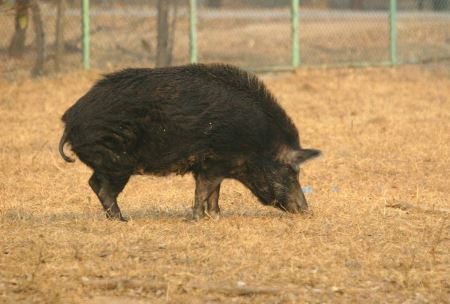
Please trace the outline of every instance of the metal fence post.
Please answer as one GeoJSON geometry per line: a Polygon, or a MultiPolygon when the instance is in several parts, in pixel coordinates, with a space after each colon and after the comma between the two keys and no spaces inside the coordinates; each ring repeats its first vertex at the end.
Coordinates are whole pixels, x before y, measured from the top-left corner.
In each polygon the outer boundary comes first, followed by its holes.
{"type": "Polygon", "coordinates": [[[397,63],[397,0],[390,0],[389,26],[390,32],[389,36],[390,50],[390,59],[391,65],[396,65],[397,63]]]}
{"type": "Polygon", "coordinates": [[[90,69],[90,30],[89,17],[90,19],[89,12],[89,0],[82,0],[82,34],[83,38],[82,38],[83,60],[83,65],[86,70],[90,69]]]}
{"type": "Polygon", "coordinates": [[[189,37],[189,45],[190,59],[190,63],[197,63],[198,59],[197,50],[197,0],[190,0],[190,7],[189,16],[190,20],[189,37]]]}
{"type": "Polygon", "coordinates": [[[299,30],[299,0],[292,0],[291,3],[291,31],[292,49],[291,47],[292,55],[292,64],[293,68],[297,68],[299,66],[300,62],[300,53],[299,30]]]}

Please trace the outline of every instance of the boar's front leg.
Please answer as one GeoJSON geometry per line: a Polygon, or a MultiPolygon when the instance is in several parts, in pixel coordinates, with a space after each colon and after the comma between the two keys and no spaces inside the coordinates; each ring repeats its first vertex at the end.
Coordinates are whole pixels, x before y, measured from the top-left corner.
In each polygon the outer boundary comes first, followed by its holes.
{"type": "Polygon", "coordinates": [[[122,215],[119,207],[117,203],[117,197],[124,188],[129,179],[129,176],[125,177],[117,177],[105,176],[94,173],[89,180],[89,184],[99,199],[106,213],[106,217],[109,219],[115,219],[123,221],[126,221],[122,215]]]}
{"type": "Polygon", "coordinates": [[[207,212],[206,210],[207,215],[213,218],[218,218],[220,214],[220,208],[218,203],[220,191],[220,182],[219,184],[213,192],[212,192],[207,201],[207,212]]]}
{"type": "Polygon", "coordinates": [[[211,205],[215,212],[218,208],[217,201],[219,194],[220,187],[219,189],[220,184],[223,179],[222,177],[213,176],[209,176],[204,173],[195,174],[196,187],[195,192],[195,200],[193,210],[193,217],[196,221],[205,215],[205,206],[209,199],[211,198],[211,205]],[[212,203],[214,199],[217,203],[212,203]],[[217,208],[215,207],[217,204],[217,208]]]}

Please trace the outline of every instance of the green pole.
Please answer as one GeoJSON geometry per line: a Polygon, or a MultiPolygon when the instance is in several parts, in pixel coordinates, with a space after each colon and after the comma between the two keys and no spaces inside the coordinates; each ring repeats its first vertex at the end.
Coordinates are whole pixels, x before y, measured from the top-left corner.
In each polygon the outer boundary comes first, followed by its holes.
{"type": "Polygon", "coordinates": [[[82,34],[83,38],[82,38],[83,60],[83,65],[86,70],[90,69],[90,40],[89,9],[89,0],[82,0],[82,34]]]}
{"type": "Polygon", "coordinates": [[[390,0],[390,4],[389,23],[390,33],[389,37],[390,45],[390,59],[391,65],[396,65],[397,63],[397,0],[390,0]]]}
{"type": "Polygon", "coordinates": [[[299,66],[300,62],[300,54],[299,31],[299,0],[292,0],[291,3],[291,25],[292,53],[292,64],[293,68],[297,68],[299,66]]]}
{"type": "Polygon", "coordinates": [[[190,13],[189,15],[190,19],[189,40],[190,64],[191,63],[197,63],[198,61],[197,48],[197,0],[190,0],[190,13]]]}

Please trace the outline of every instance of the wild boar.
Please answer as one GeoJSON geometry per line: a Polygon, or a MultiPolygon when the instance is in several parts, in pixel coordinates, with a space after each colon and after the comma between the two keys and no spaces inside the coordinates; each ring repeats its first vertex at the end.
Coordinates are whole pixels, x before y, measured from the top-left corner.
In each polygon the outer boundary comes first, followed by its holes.
{"type": "Polygon", "coordinates": [[[305,161],[319,155],[319,150],[302,148],[296,127],[263,83],[254,75],[232,66],[219,64],[198,64],[175,67],[128,69],[106,75],[64,113],[62,118],[65,128],[59,146],[59,151],[64,160],[71,162],[75,161],[64,154],[64,145],[69,142],[72,150],[82,162],[94,170],[88,183],[99,199],[106,213],[107,218],[124,220],[117,202],[117,197],[133,174],[167,175],[172,173],[181,174],[192,172],[196,182],[193,215],[195,220],[206,215],[217,217],[220,211],[218,202],[221,183],[226,178],[238,180],[247,187],[263,204],[273,206],[290,213],[298,213],[306,210],[308,206],[299,182],[299,165],[305,161]]]}

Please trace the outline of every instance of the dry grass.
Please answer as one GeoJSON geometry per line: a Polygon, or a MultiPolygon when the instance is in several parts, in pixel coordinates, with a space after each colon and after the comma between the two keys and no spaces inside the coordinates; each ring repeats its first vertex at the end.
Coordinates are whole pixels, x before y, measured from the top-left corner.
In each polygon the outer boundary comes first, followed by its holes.
{"type": "Polygon", "coordinates": [[[0,302],[103,303],[230,303],[317,303],[321,302],[402,303],[448,302],[450,295],[449,177],[450,171],[450,76],[417,67],[366,69],[302,70],[295,74],[264,76],[265,80],[300,129],[304,146],[322,148],[325,156],[304,166],[301,182],[314,188],[307,196],[314,214],[310,216],[291,216],[259,205],[251,194],[236,182],[226,181],[220,198],[224,216],[219,220],[190,221],[193,196],[192,177],[135,177],[119,198],[122,209],[132,220],[126,224],[104,220],[99,204],[87,184],[90,171],[79,162],[66,165],[56,151],[62,128],[59,119],[64,110],[88,89],[99,74],[78,72],[74,74],[17,83],[0,82],[0,302]]]}

